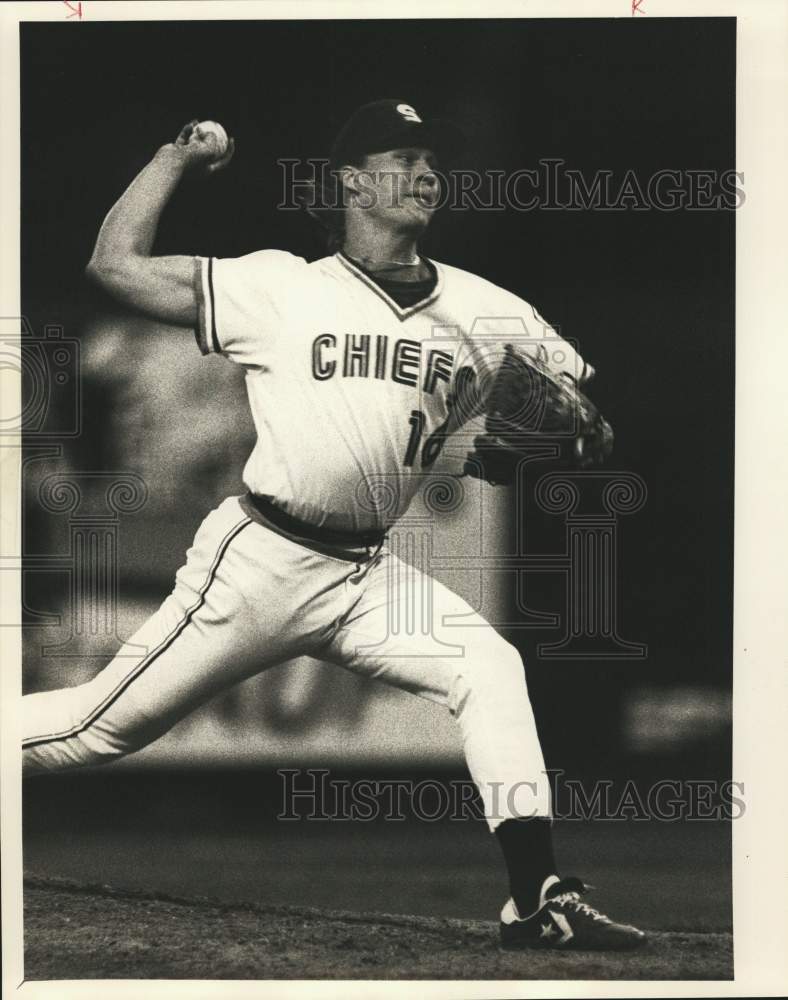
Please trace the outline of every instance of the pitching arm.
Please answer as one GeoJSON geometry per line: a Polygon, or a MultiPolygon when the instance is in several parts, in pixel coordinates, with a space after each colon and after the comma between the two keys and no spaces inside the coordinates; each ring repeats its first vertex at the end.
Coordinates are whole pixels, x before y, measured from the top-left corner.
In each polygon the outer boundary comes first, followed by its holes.
{"type": "Polygon", "coordinates": [[[225,166],[232,156],[234,147],[231,139],[226,153],[220,156],[217,137],[212,133],[203,134],[193,122],[184,127],[175,142],[163,146],[149,163],[137,176],[108,214],[101,228],[87,271],[88,276],[118,300],[160,320],[186,326],[193,326],[197,323],[198,307],[195,286],[195,259],[189,256],[150,256],[161,214],[186,171],[198,168],[211,173],[225,166]]]}

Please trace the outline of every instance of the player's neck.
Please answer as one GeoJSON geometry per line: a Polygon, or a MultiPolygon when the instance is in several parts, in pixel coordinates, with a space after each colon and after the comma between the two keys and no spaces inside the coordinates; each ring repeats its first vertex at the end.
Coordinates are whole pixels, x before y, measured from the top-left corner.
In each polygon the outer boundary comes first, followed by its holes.
{"type": "Polygon", "coordinates": [[[417,235],[412,232],[392,232],[354,227],[347,232],[342,251],[348,256],[363,263],[368,269],[374,271],[380,268],[387,268],[393,265],[404,267],[418,267],[420,263],[417,242],[417,235]]]}

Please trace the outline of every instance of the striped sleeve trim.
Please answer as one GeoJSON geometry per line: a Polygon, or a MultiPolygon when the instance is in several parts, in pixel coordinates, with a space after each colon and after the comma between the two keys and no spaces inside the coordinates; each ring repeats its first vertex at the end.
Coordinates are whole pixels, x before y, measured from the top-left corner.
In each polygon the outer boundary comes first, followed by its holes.
{"type": "Polygon", "coordinates": [[[195,275],[194,279],[198,308],[198,317],[195,335],[198,346],[203,356],[212,353],[222,353],[216,326],[216,314],[213,275],[214,257],[205,258],[195,257],[195,275]]]}

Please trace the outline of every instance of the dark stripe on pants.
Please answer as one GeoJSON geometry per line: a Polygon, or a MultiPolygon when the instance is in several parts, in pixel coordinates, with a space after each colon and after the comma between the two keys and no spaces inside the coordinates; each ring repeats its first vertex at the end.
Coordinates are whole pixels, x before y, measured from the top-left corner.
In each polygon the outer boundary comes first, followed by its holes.
{"type": "Polygon", "coordinates": [[[204,604],[207,592],[215,578],[218,567],[231,541],[247,526],[253,521],[247,517],[231,529],[223,539],[212,564],[207,578],[194,605],[186,611],[185,615],[165,640],[138,665],[84,720],[65,732],[34,737],[23,740],[23,749],[31,748],[42,744],[66,740],[74,737],[85,731],[103,715],[141,674],[180,636],[195,614],[204,604]]]}

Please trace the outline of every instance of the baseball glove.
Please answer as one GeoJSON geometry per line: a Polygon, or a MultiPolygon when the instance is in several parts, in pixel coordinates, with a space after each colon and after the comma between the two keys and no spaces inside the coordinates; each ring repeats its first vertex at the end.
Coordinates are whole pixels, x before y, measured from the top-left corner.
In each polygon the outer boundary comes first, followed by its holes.
{"type": "Polygon", "coordinates": [[[498,485],[514,483],[520,461],[529,453],[535,440],[550,440],[558,446],[558,464],[584,469],[600,464],[610,455],[613,443],[613,430],[569,374],[554,374],[543,364],[519,351],[511,345],[506,345],[503,361],[494,376],[485,404],[485,434],[477,437],[465,463],[465,474],[498,485]]]}

